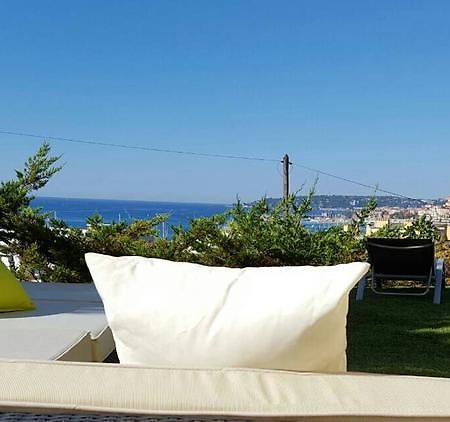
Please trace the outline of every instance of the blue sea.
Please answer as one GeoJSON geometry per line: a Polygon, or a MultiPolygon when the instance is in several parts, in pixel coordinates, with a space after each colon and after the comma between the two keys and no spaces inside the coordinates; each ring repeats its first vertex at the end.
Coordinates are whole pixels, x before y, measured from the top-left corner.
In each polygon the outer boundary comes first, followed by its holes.
{"type": "MultiPolygon", "coordinates": [[[[123,221],[130,222],[136,219],[147,219],[159,214],[169,214],[168,221],[157,228],[163,236],[171,236],[171,225],[187,227],[191,219],[201,217],[209,217],[213,215],[220,214],[231,208],[232,204],[187,203],[123,200],[89,199],[46,197],[36,197],[31,204],[36,207],[41,207],[43,212],[51,213],[51,216],[62,220],[72,227],[85,228],[87,218],[97,214],[101,215],[106,223],[123,221]]],[[[322,229],[329,225],[318,227],[314,224],[308,225],[313,230],[322,229]]]]}
{"type": "Polygon", "coordinates": [[[84,228],[88,217],[99,214],[103,217],[105,223],[109,223],[123,221],[130,222],[136,219],[147,219],[159,214],[170,214],[164,228],[160,226],[160,230],[169,230],[171,225],[187,227],[191,219],[201,217],[208,217],[217,214],[222,213],[231,207],[231,205],[223,204],[185,203],[144,201],[122,200],[90,199],[62,198],[52,197],[38,197],[33,200],[32,205],[36,207],[41,207],[42,211],[51,213],[51,216],[62,220],[72,227],[84,228]]]}

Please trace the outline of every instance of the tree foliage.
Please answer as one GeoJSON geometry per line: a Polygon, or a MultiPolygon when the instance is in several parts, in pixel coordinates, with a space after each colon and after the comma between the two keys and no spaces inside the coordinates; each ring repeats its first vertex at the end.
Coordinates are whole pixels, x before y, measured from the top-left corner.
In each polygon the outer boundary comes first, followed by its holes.
{"type": "Polygon", "coordinates": [[[374,235],[375,237],[394,238],[408,238],[417,239],[424,238],[436,240],[440,239],[440,233],[434,224],[424,216],[421,216],[411,221],[410,224],[399,225],[389,224],[379,229],[374,235]]]}
{"type": "MultiPolygon", "coordinates": [[[[50,157],[50,147],[45,142],[33,157],[27,160],[23,171],[17,171],[15,180],[0,183],[0,254],[10,258],[16,255],[19,264],[11,266],[21,280],[33,280],[79,282],[90,281],[90,276],[83,257],[86,252],[97,252],[115,256],[126,255],[136,255],[199,263],[208,265],[233,267],[297,265],[329,265],[365,259],[365,238],[361,230],[367,218],[377,205],[375,199],[371,199],[363,209],[358,212],[348,227],[336,226],[323,231],[312,232],[305,227],[304,221],[311,209],[314,188],[298,203],[295,195],[291,195],[272,207],[265,197],[248,208],[239,201],[227,212],[207,218],[193,219],[187,228],[172,226],[173,236],[169,239],[161,238],[156,227],[168,219],[168,215],[158,215],[150,219],[106,224],[100,215],[94,215],[88,219],[86,229],[68,227],[62,220],[54,219],[30,205],[35,191],[45,186],[54,174],[62,169],[56,165],[60,157],[50,157]]],[[[436,237],[436,228],[427,220],[421,217],[406,227],[387,226],[376,234],[388,237],[436,237]]]]}
{"type": "Polygon", "coordinates": [[[54,165],[60,157],[49,157],[50,146],[45,142],[38,150],[34,157],[28,159],[22,171],[16,171],[16,179],[0,183],[0,253],[11,256],[13,255],[24,256],[24,261],[36,261],[37,254],[44,259],[53,240],[52,233],[45,223],[46,215],[41,213],[39,209],[32,208],[30,204],[33,198],[32,193],[36,190],[43,187],[54,174],[62,168],[54,165]]]}

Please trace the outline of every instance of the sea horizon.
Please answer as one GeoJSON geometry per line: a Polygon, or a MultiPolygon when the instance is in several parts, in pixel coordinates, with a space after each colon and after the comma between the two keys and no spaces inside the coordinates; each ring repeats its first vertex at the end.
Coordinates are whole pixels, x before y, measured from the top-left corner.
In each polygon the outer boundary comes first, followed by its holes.
{"type": "Polygon", "coordinates": [[[101,201],[134,202],[162,203],[175,204],[193,204],[216,205],[225,205],[230,206],[237,202],[228,203],[224,202],[214,202],[194,201],[190,201],[160,200],[138,199],[109,198],[80,197],[61,196],[45,195],[36,195],[34,199],[48,199],[77,200],[84,200],[101,201]]]}

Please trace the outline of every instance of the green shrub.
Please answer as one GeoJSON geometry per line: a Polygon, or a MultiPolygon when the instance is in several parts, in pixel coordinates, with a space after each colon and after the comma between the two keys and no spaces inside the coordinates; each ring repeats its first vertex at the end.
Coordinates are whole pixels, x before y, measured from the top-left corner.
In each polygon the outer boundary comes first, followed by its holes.
{"type": "MultiPolygon", "coordinates": [[[[314,189],[298,204],[294,194],[270,207],[265,197],[248,208],[239,201],[226,213],[207,218],[199,218],[191,221],[188,228],[174,227],[172,239],[161,238],[156,227],[168,219],[168,215],[159,215],[149,219],[105,224],[101,216],[97,215],[88,218],[86,230],[68,227],[62,220],[53,219],[30,206],[33,192],[43,187],[62,168],[54,166],[59,157],[49,157],[50,147],[44,143],[35,155],[26,162],[24,171],[16,173],[16,180],[0,183],[0,241],[4,243],[0,248],[0,254],[8,256],[17,255],[21,261],[18,268],[13,267],[18,277],[25,280],[40,279],[47,281],[81,282],[91,280],[84,258],[85,252],[97,252],[115,256],[134,255],[200,263],[206,265],[236,267],[257,266],[306,265],[330,265],[366,259],[365,238],[361,231],[361,227],[376,206],[375,199],[370,200],[366,207],[358,213],[347,228],[336,226],[323,231],[313,232],[304,227],[303,221],[310,211],[314,189]]],[[[387,226],[380,230],[376,235],[390,237],[436,237],[436,231],[433,225],[423,217],[406,227],[387,226]]]]}
{"type": "Polygon", "coordinates": [[[438,240],[440,238],[440,234],[438,230],[431,221],[424,216],[420,216],[412,221],[410,224],[388,224],[377,231],[372,235],[373,237],[396,238],[428,239],[438,240]]]}

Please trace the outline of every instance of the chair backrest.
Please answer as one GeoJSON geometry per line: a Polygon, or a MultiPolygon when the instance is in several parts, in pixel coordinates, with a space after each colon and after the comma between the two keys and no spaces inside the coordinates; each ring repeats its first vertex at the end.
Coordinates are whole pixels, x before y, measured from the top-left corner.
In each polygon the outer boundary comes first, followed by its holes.
{"type": "Polygon", "coordinates": [[[369,257],[369,261],[372,266],[372,270],[379,278],[405,280],[427,280],[430,274],[434,275],[434,242],[430,239],[401,239],[379,238],[367,238],[367,248],[369,257]]]}

